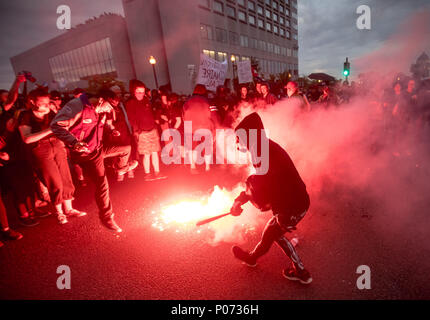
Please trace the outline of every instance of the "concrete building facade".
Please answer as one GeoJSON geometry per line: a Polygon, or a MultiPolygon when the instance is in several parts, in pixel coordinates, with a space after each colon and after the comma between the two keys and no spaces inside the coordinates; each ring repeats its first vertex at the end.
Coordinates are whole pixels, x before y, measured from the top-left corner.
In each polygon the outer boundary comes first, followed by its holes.
{"type": "Polygon", "coordinates": [[[200,53],[204,53],[219,61],[227,60],[229,64],[229,77],[233,79],[233,64],[230,57],[234,55],[237,61],[254,58],[258,61],[261,74],[267,78],[272,74],[277,74],[286,71],[298,77],[298,33],[297,0],[127,0],[123,0],[124,9],[137,76],[151,87],[155,87],[155,80],[148,60],[150,56],[155,56],[158,62],[156,66],[157,75],[160,84],[170,83],[174,91],[190,93],[194,85],[200,61],[200,53]]]}
{"type": "Polygon", "coordinates": [[[259,65],[261,75],[267,78],[271,75],[287,71],[293,76],[298,76],[298,39],[297,0],[122,0],[125,18],[115,14],[106,14],[74,28],[55,38],[12,58],[11,62],[15,71],[30,70],[38,80],[50,83],[54,82],[62,84],[63,89],[71,89],[78,86],[85,87],[87,78],[94,75],[112,75],[127,84],[130,79],[136,78],[141,80],[152,89],[156,86],[152,67],[148,60],[152,55],[157,61],[155,68],[159,86],[169,84],[175,92],[189,94],[196,83],[201,52],[219,61],[227,61],[229,65],[228,78],[233,79],[234,66],[231,57],[238,61],[254,59],[259,65]]]}

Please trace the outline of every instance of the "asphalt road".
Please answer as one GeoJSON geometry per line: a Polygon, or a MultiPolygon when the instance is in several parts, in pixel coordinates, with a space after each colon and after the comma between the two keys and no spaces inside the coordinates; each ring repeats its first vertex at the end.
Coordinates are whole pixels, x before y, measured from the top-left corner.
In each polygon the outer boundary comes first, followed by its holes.
{"type": "MultiPolygon", "coordinates": [[[[86,217],[73,219],[66,225],[60,227],[53,216],[42,220],[39,226],[32,228],[18,228],[25,235],[21,241],[8,242],[0,250],[0,299],[214,299],[218,300],[229,299],[287,300],[294,299],[430,299],[428,224],[412,224],[398,228],[388,215],[375,215],[370,204],[356,197],[354,201],[339,201],[338,190],[328,188],[325,201],[338,202],[335,207],[322,205],[323,201],[314,201],[310,212],[299,225],[298,232],[300,239],[297,250],[315,280],[311,285],[305,286],[285,280],[280,273],[289,261],[275,245],[260,261],[257,268],[251,269],[234,260],[230,250],[232,243],[208,244],[208,233],[160,231],[152,227],[153,219],[152,209],[159,203],[179,194],[205,192],[215,185],[231,186],[239,179],[228,171],[219,169],[192,177],[183,168],[169,168],[167,181],[143,182],[142,172],[138,171],[135,179],[121,183],[111,182],[111,195],[117,221],[124,231],[121,235],[116,235],[103,228],[99,223],[91,186],[77,192],[76,207],[89,213],[86,217]],[[359,265],[368,265],[371,271],[371,290],[358,290],[356,283],[359,276],[356,271],[359,265]],[[69,266],[71,271],[71,290],[59,290],[56,285],[59,276],[56,272],[59,265],[69,266]],[[387,232],[381,233],[381,225],[387,232]]],[[[250,250],[258,241],[263,225],[253,233],[249,234],[243,247],[250,250]]]]}

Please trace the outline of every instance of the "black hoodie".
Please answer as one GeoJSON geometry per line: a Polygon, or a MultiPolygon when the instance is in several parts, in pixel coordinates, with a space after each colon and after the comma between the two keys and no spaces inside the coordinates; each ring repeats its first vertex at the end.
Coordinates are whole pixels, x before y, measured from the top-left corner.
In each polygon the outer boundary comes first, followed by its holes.
{"type": "Polygon", "coordinates": [[[254,166],[257,171],[257,175],[247,181],[258,181],[259,186],[255,188],[257,195],[253,195],[260,199],[264,199],[271,208],[274,214],[284,215],[289,217],[299,215],[308,210],[310,202],[306,187],[291,159],[285,150],[275,142],[267,138],[261,118],[256,112],[248,116],[237,126],[235,130],[244,129],[249,137],[249,129],[258,129],[258,139],[255,141],[247,141],[246,145],[252,156],[254,166]],[[255,165],[257,156],[261,156],[261,151],[263,143],[268,143],[268,153],[269,159],[267,161],[269,165],[267,173],[263,174],[265,170],[260,170],[259,164],[255,165]]]}

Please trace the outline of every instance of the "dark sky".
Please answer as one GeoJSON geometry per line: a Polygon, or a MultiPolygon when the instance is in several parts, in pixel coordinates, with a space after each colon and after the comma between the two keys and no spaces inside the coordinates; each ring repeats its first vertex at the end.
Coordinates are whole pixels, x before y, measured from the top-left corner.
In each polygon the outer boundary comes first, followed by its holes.
{"type": "MultiPolygon", "coordinates": [[[[411,14],[417,10],[423,10],[430,0],[413,0],[409,1],[395,0],[368,0],[364,1],[354,0],[299,0],[299,62],[300,74],[308,74],[312,72],[326,72],[340,78],[342,72],[343,62],[347,56],[352,60],[380,47],[397,29],[400,23],[411,14]],[[372,30],[364,31],[356,29],[356,20],[358,16],[355,12],[358,6],[364,4],[368,5],[372,11],[372,30]]],[[[97,16],[105,12],[123,13],[121,0],[32,0],[20,0],[8,1],[0,0],[0,28],[1,32],[0,41],[0,88],[9,88],[14,76],[9,58],[56,36],[62,33],[56,27],[57,14],[56,10],[59,5],[65,4],[70,6],[72,11],[72,24],[75,25],[83,22],[90,17],[97,16]]],[[[354,75],[354,65],[352,65],[352,75],[354,75]]]]}

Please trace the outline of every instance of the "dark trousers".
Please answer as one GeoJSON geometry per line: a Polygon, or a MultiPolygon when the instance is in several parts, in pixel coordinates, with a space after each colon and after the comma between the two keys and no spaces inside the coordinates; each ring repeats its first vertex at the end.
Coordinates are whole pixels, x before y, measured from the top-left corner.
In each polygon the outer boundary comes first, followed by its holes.
{"type": "Polygon", "coordinates": [[[9,228],[9,226],[8,222],[6,209],[3,201],[1,191],[0,194],[0,228],[3,229],[9,228]]]}
{"type": "Polygon", "coordinates": [[[73,162],[79,164],[85,172],[87,177],[94,182],[95,186],[95,195],[97,206],[98,206],[100,219],[105,220],[112,217],[112,205],[110,200],[109,191],[109,186],[108,181],[106,175],[104,163],[104,156],[102,150],[103,149],[99,149],[88,155],[74,154],[73,152],[71,156],[73,162]]]}
{"type": "Polygon", "coordinates": [[[107,146],[103,146],[103,152],[104,158],[115,158],[114,161],[113,166],[114,164],[114,169],[119,170],[124,168],[127,166],[131,153],[131,145],[105,145],[107,146]]]}
{"type": "Polygon", "coordinates": [[[75,190],[72,179],[67,159],[67,152],[63,143],[56,138],[52,137],[39,142],[38,146],[32,149],[33,164],[37,175],[41,182],[47,187],[51,201],[55,205],[59,205],[65,200],[69,200],[73,199],[73,195],[75,190]]]}
{"type": "Polygon", "coordinates": [[[267,253],[273,244],[275,242],[293,262],[296,268],[304,269],[304,266],[299,257],[294,247],[284,235],[288,231],[288,227],[280,224],[276,216],[272,217],[266,225],[262,235],[262,239],[251,253],[251,257],[257,259],[267,253]]]}

